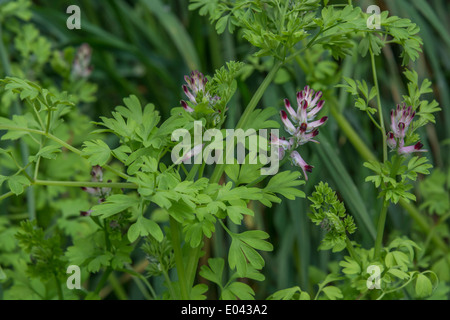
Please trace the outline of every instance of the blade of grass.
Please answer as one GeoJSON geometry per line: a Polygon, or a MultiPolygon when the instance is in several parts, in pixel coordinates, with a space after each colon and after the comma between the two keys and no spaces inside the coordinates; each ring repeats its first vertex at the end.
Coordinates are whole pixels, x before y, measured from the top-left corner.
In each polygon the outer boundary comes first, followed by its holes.
{"type": "Polygon", "coordinates": [[[160,0],[141,0],[141,3],[145,5],[150,12],[154,13],[159,20],[161,24],[169,35],[189,68],[192,70],[196,70],[200,68],[200,63],[194,46],[189,35],[184,27],[176,17],[168,8],[164,6],[160,0]]]}
{"type": "MultiPolygon", "coordinates": [[[[418,11],[422,13],[427,20],[433,27],[437,33],[441,36],[442,40],[446,43],[449,51],[450,49],[450,34],[447,29],[440,20],[430,5],[426,1],[422,0],[412,0],[411,2],[418,11]]],[[[414,18],[413,21],[417,21],[414,18]]]]}
{"type": "Polygon", "coordinates": [[[375,239],[376,233],[375,227],[362,198],[357,188],[343,164],[326,137],[323,134],[319,139],[321,143],[317,147],[319,155],[322,159],[322,161],[326,166],[344,200],[345,203],[353,214],[359,226],[363,226],[373,240],[375,239]]]}
{"type": "Polygon", "coordinates": [[[306,289],[307,289],[308,285],[309,274],[308,269],[311,262],[310,256],[311,252],[310,230],[310,226],[308,218],[306,212],[306,208],[305,204],[306,200],[297,198],[293,201],[288,201],[289,211],[295,232],[295,240],[297,244],[297,254],[299,258],[299,266],[300,270],[299,275],[300,287],[306,289]]]}

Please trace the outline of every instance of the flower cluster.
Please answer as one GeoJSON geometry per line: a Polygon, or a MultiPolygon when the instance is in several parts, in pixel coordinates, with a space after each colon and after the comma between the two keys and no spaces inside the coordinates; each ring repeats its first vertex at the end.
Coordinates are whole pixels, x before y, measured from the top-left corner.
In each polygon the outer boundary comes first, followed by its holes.
{"type": "MultiPolygon", "coordinates": [[[[86,192],[94,196],[99,198],[98,202],[100,203],[104,202],[106,198],[109,194],[111,192],[111,188],[106,188],[82,187],[81,189],[86,192]]],[[[103,182],[103,171],[102,167],[97,165],[97,166],[92,167],[91,174],[92,178],[92,182],[103,182]]],[[[88,216],[91,214],[92,210],[88,210],[90,211],[82,211],[80,214],[83,216],[88,216]]],[[[112,180],[108,180],[109,183],[112,180]]]]}
{"type": "Polygon", "coordinates": [[[413,145],[409,146],[405,146],[405,140],[406,134],[411,124],[415,114],[411,106],[407,107],[404,103],[403,105],[397,105],[397,108],[395,110],[391,110],[391,131],[387,133],[387,143],[389,147],[393,150],[397,150],[399,154],[409,154],[413,152],[426,152],[427,150],[422,149],[423,145],[420,141],[413,145]]]}
{"type": "MultiPolygon", "coordinates": [[[[206,90],[207,78],[203,74],[198,71],[192,71],[190,76],[185,75],[185,80],[187,84],[182,86],[184,92],[188,98],[191,104],[195,106],[202,102],[206,102],[213,107],[221,98],[217,96],[212,97],[210,93],[206,90]]],[[[193,108],[189,106],[187,102],[181,99],[181,105],[186,111],[191,113],[195,111],[193,108]]]]}
{"type": "Polygon", "coordinates": [[[79,79],[86,79],[91,75],[93,68],[90,64],[92,55],[92,48],[88,44],[84,43],[79,48],[76,53],[72,68],[72,74],[74,78],[79,79]]]}
{"type": "Polygon", "coordinates": [[[313,166],[307,164],[296,150],[299,146],[311,141],[317,143],[314,139],[319,133],[318,128],[327,121],[328,117],[323,117],[319,120],[314,120],[323,107],[325,101],[321,100],[322,92],[316,92],[307,85],[303,91],[297,93],[297,110],[294,109],[288,99],[284,100],[286,111],[282,110],[280,113],[285,130],[292,136],[288,139],[272,136],[271,139],[272,144],[277,146],[281,160],[284,156],[286,151],[290,153],[291,160],[293,164],[302,168],[306,181],[308,178],[306,172],[312,172],[313,166]]]}

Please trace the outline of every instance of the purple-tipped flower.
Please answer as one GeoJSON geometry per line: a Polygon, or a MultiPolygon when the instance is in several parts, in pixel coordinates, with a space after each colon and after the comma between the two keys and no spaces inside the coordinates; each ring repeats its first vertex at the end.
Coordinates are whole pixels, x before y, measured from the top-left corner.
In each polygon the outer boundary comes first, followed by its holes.
{"type": "Polygon", "coordinates": [[[80,216],[87,217],[85,216],[90,216],[93,211],[94,210],[90,210],[88,211],[82,211],[80,212],[80,216]]]}
{"type": "Polygon", "coordinates": [[[322,109],[325,102],[321,100],[322,96],[322,92],[315,92],[307,85],[303,91],[297,92],[297,111],[293,108],[289,100],[285,98],[284,103],[286,111],[282,110],[280,113],[285,130],[292,136],[288,139],[271,136],[271,142],[274,147],[279,149],[278,150],[281,159],[284,157],[286,151],[290,151],[290,156],[293,164],[302,168],[306,180],[308,179],[307,172],[312,172],[313,166],[307,164],[295,149],[301,145],[311,141],[317,143],[319,142],[313,139],[319,134],[318,128],[325,124],[329,117],[323,117],[318,120],[314,120],[318,114],[322,109]]]}
{"type": "Polygon", "coordinates": [[[397,140],[396,142],[394,134],[393,132],[388,132],[387,135],[387,144],[391,149],[395,149],[397,144],[397,140]]]}
{"type": "Polygon", "coordinates": [[[285,129],[289,134],[294,135],[297,130],[296,128],[288,118],[288,117],[285,111],[283,109],[280,113],[282,122],[283,122],[285,129]]]}
{"type": "MultiPolygon", "coordinates": [[[[203,74],[196,70],[191,72],[190,76],[185,76],[184,78],[187,83],[181,87],[192,105],[197,105],[202,102],[205,101],[209,103],[209,105],[213,107],[221,98],[217,96],[212,97],[210,93],[206,90],[207,78],[203,74]]],[[[189,106],[187,102],[181,100],[181,105],[186,111],[191,113],[195,110],[189,106]]]]}
{"type": "Polygon", "coordinates": [[[399,147],[398,151],[400,155],[401,154],[409,154],[415,152],[426,152],[427,150],[422,149],[423,145],[421,142],[417,142],[415,145],[404,147],[399,147]]]}
{"type": "Polygon", "coordinates": [[[190,113],[194,112],[194,109],[188,106],[188,105],[185,101],[181,100],[180,102],[182,106],[186,111],[190,113]]]}
{"type": "Polygon", "coordinates": [[[399,154],[409,154],[415,152],[425,152],[428,150],[422,150],[423,145],[421,142],[417,142],[415,145],[409,146],[404,146],[405,142],[405,138],[407,133],[409,129],[415,114],[411,106],[407,107],[405,104],[401,105],[398,104],[395,110],[391,111],[391,131],[387,133],[387,145],[393,150],[397,150],[399,154]]]}
{"type": "Polygon", "coordinates": [[[97,165],[95,166],[93,166],[91,171],[92,181],[97,182],[102,182],[103,180],[103,170],[101,166],[97,165]]]}
{"type": "MultiPolygon", "coordinates": [[[[81,187],[82,190],[96,197],[100,197],[99,202],[102,202],[107,196],[111,191],[111,188],[107,188],[105,187],[101,188],[95,187],[81,187]]],[[[98,166],[93,166],[91,172],[92,179],[90,180],[93,182],[103,182],[103,171],[102,167],[97,165],[98,166]]],[[[108,182],[112,182],[109,179],[108,182]]]]}
{"type": "Polygon", "coordinates": [[[305,178],[305,180],[308,180],[307,173],[305,172],[312,172],[313,166],[307,164],[300,155],[297,151],[293,151],[290,156],[293,164],[300,167],[303,171],[305,178]]]}

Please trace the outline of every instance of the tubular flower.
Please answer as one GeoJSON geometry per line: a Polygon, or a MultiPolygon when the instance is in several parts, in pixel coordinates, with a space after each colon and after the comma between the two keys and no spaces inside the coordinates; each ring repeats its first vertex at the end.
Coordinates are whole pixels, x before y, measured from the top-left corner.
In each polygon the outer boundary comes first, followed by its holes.
{"type": "Polygon", "coordinates": [[[187,112],[191,113],[195,110],[193,108],[189,107],[187,103],[185,101],[181,100],[180,102],[182,106],[187,112]]]}
{"type": "MultiPolygon", "coordinates": [[[[101,188],[95,187],[97,188],[91,187],[82,187],[81,189],[86,192],[96,197],[100,197],[99,202],[103,202],[104,200],[108,195],[111,191],[111,188],[107,188],[105,187],[101,188]]],[[[90,180],[93,182],[103,182],[103,171],[102,167],[97,165],[98,166],[93,166],[91,172],[92,179],[90,180]]],[[[108,182],[112,182],[109,179],[108,182]]]]}
{"type": "Polygon", "coordinates": [[[313,139],[319,134],[318,128],[324,124],[329,118],[325,116],[318,120],[314,120],[323,107],[325,101],[321,100],[322,92],[316,92],[307,85],[303,91],[297,93],[297,111],[293,108],[289,100],[285,98],[284,103],[286,111],[282,110],[280,113],[284,128],[292,136],[288,139],[271,136],[271,142],[278,150],[281,159],[284,157],[286,151],[290,151],[291,160],[293,164],[302,168],[306,180],[308,179],[307,172],[311,172],[314,167],[307,164],[295,149],[304,144],[311,141],[317,143],[319,142],[313,139]]]}
{"type": "Polygon", "coordinates": [[[298,152],[294,150],[291,154],[291,158],[294,165],[301,167],[301,169],[302,169],[306,180],[308,179],[306,171],[307,172],[312,172],[313,166],[307,164],[303,159],[298,152]]]}
{"type": "MultiPolygon", "coordinates": [[[[111,192],[111,188],[103,187],[102,188],[98,187],[81,187],[82,190],[92,195],[93,196],[98,198],[98,202],[99,204],[105,202],[105,200],[110,193],[111,192]]],[[[97,165],[92,167],[91,172],[91,181],[94,182],[103,182],[103,169],[101,166],[97,165]]],[[[87,210],[89,211],[81,211],[80,214],[82,217],[90,216],[93,211],[91,210],[87,210]]],[[[111,179],[106,182],[111,183],[111,179]]]]}
{"type": "MultiPolygon", "coordinates": [[[[187,84],[183,85],[182,88],[190,103],[197,105],[204,101],[208,102],[212,107],[221,99],[217,96],[212,97],[210,93],[206,89],[206,85],[208,80],[203,74],[196,70],[191,72],[190,76],[185,76],[184,78],[187,84]]],[[[184,109],[188,112],[192,113],[195,110],[189,106],[187,102],[182,100],[180,103],[184,109]]]]}
{"type": "Polygon", "coordinates": [[[415,115],[415,110],[414,112],[411,106],[407,107],[405,104],[401,105],[398,104],[396,109],[391,111],[391,131],[387,133],[387,145],[393,150],[397,150],[399,154],[409,154],[415,152],[426,152],[427,150],[422,150],[423,144],[420,142],[418,142],[414,145],[409,146],[405,146],[405,138],[409,128],[415,115]]]}
{"type": "Polygon", "coordinates": [[[80,212],[80,216],[85,217],[90,216],[93,211],[91,210],[87,210],[89,211],[82,211],[80,212]]]}

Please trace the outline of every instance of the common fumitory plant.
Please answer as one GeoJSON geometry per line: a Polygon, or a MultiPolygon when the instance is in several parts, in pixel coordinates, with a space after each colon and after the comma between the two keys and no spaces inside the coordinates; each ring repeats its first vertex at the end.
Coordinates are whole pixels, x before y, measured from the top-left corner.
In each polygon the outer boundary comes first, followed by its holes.
{"type": "MultiPolygon", "coordinates": [[[[32,24],[24,23],[30,1],[20,0],[21,6],[0,4],[0,24],[9,18],[12,26],[5,38],[14,39],[22,22],[28,31],[9,46],[22,59],[12,65],[3,44],[0,49],[5,75],[0,82],[2,90],[0,167],[0,208],[9,214],[0,216],[0,271],[9,278],[0,288],[7,299],[26,295],[38,299],[106,299],[112,290],[119,299],[129,298],[119,279],[133,278],[140,297],[153,300],[164,299],[200,300],[205,299],[420,299],[448,293],[448,247],[445,240],[446,203],[423,203],[416,185],[433,167],[425,126],[435,122],[434,114],[440,110],[436,101],[427,101],[425,95],[432,92],[430,80],[421,80],[412,68],[421,51],[422,41],[414,22],[381,12],[380,30],[367,27],[368,13],[357,7],[316,0],[213,1],[189,0],[189,9],[209,18],[219,35],[228,30],[228,37],[238,34],[245,53],[210,73],[195,69],[185,76],[169,76],[175,102],[168,113],[159,105],[170,96],[156,91],[154,103],[146,103],[141,90],[134,90],[115,108],[106,101],[108,112],[89,122],[80,110],[96,98],[96,71],[102,68],[122,86],[126,81],[110,75],[116,68],[109,59],[102,59],[93,69],[97,47],[86,44],[51,53],[51,45],[32,24]],[[390,97],[380,90],[378,65],[383,47],[398,45],[407,93],[394,95],[398,106],[388,114],[390,97]],[[207,164],[203,153],[219,145],[224,150],[250,150],[245,157],[207,164]],[[261,175],[265,162],[251,162],[264,152],[279,155],[279,167],[273,175],[261,175]],[[179,129],[192,137],[186,152],[176,161],[172,161],[179,129]],[[67,266],[79,266],[81,288],[68,288],[67,266]],[[405,233],[402,207],[422,232],[405,233]],[[442,215],[437,228],[420,212],[429,207],[442,215]],[[320,259],[309,259],[315,239],[321,239],[317,249],[324,251],[320,259]],[[367,63],[368,71],[353,72],[354,58],[367,63]],[[50,68],[59,78],[39,76],[50,68]],[[347,92],[353,97],[355,109],[349,110],[347,92]],[[268,140],[265,134],[254,140],[255,132],[272,132],[268,140]],[[368,79],[351,79],[352,75],[369,75],[368,79]],[[241,139],[230,135],[228,129],[241,133],[241,139]],[[250,154],[254,143],[258,144],[258,154],[250,154]],[[296,94],[296,102],[281,98],[296,94]],[[277,268],[292,266],[291,272],[284,272],[277,268]],[[290,259],[276,264],[282,254],[290,259]],[[309,265],[320,260],[321,269],[309,265]],[[430,253],[431,242],[439,251],[430,253]],[[213,131],[223,138],[210,138],[213,131]],[[314,231],[307,217],[318,227],[314,231]],[[282,277],[295,273],[289,281],[282,277]]],[[[156,13],[172,37],[182,32],[159,0],[153,1],[156,13]]],[[[191,67],[208,64],[196,62],[187,38],[175,44],[191,67]]],[[[132,48],[128,53],[144,59],[144,66],[153,66],[153,61],[132,48]]],[[[423,185],[445,185],[437,176],[430,176],[423,185]]],[[[127,29],[127,39],[138,45],[137,37],[127,29]]],[[[116,38],[111,47],[129,47],[116,38]]],[[[157,45],[160,38],[148,38],[157,45]]],[[[143,0],[138,10],[148,6],[143,0]]],[[[132,9],[123,2],[120,8],[132,9]]],[[[5,37],[0,25],[0,40],[5,37]]],[[[111,13],[120,7],[111,5],[111,13]]],[[[135,19],[142,14],[132,11],[135,19]]]]}

